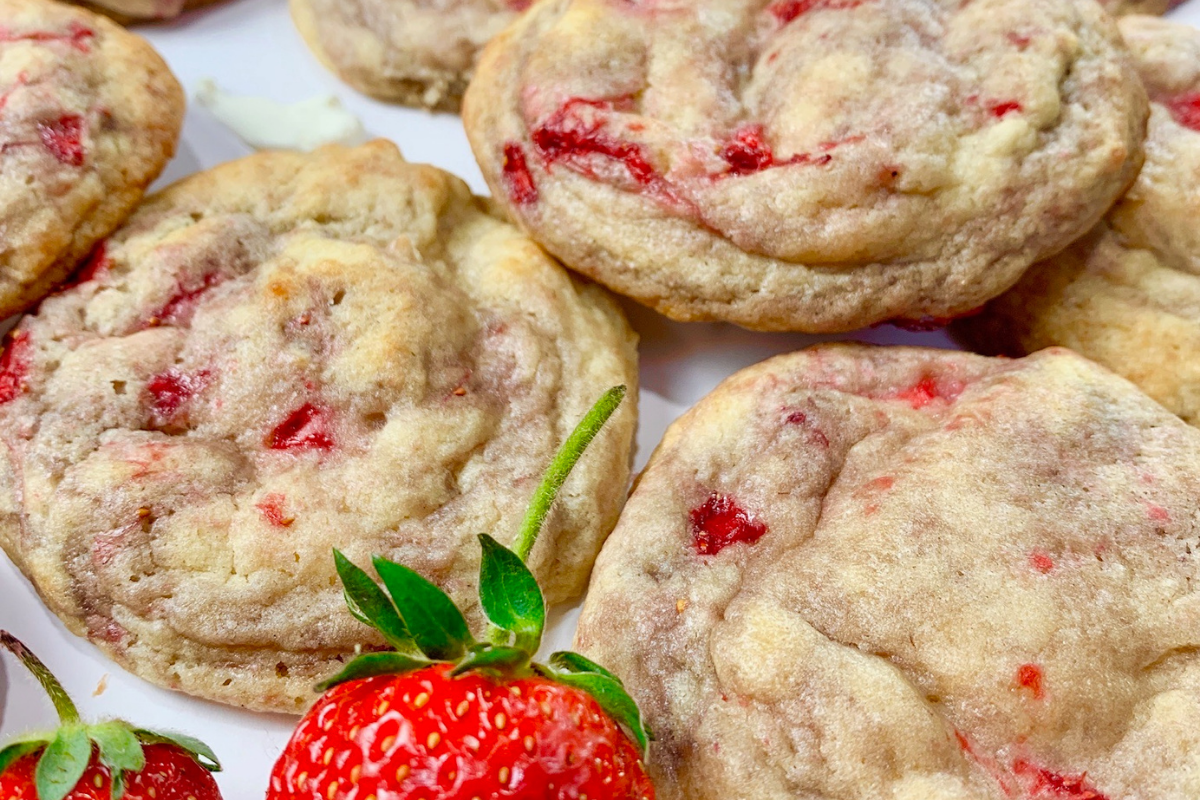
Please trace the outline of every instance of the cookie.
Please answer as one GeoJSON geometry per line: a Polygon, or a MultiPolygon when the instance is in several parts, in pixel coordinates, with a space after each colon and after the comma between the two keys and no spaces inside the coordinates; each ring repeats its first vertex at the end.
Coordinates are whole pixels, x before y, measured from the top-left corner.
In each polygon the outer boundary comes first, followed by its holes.
{"type": "Polygon", "coordinates": [[[438,110],[458,111],[480,49],[530,4],[531,0],[453,0],[449,3],[438,0],[289,0],[293,19],[304,40],[323,64],[356,89],[379,99],[438,110]]]}
{"type": "Polygon", "coordinates": [[[133,22],[137,21],[173,18],[188,10],[212,4],[220,0],[96,0],[85,4],[122,22],[133,22]]]}
{"type": "Polygon", "coordinates": [[[1088,0],[821,0],[646,2],[573,0],[537,4],[488,46],[464,102],[464,120],[473,149],[494,194],[534,237],[571,267],[678,320],[726,320],[755,329],[839,332],[894,318],[950,317],[971,310],[1010,286],[1030,264],[1060,249],[1090,228],[1132,180],[1140,163],[1146,101],[1110,18],[1088,0]]]}
{"type": "Polygon", "coordinates": [[[597,563],[576,639],[581,651],[621,675],[657,737],[648,760],[661,799],[820,798],[824,800],[1188,800],[1200,793],[1200,590],[1200,434],[1118,377],[1065,349],[1047,350],[1019,361],[947,351],[834,345],[779,357],[736,374],[673,425],[653,456],[597,563]]]}
{"type": "MultiPolygon", "coordinates": [[[[331,553],[335,546],[361,566],[376,554],[407,564],[442,584],[460,603],[475,604],[480,532],[508,543],[516,534],[526,505],[557,447],[596,399],[613,384],[636,386],[635,336],[605,290],[578,281],[447,172],[403,162],[395,145],[379,141],[357,148],[328,146],[310,154],[264,153],[197,174],[146,200],[106,244],[75,287],[48,299],[18,326],[0,365],[0,543],[72,631],[86,636],[128,670],[161,685],[247,708],[298,712],[314,697],[311,687],[357,647],[382,644],[346,611],[331,553]]],[[[636,413],[629,399],[574,472],[532,556],[531,565],[551,603],[581,594],[593,560],[625,497],[636,413]]]]}
{"type": "Polygon", "coordinates": [[[985,352],[1015,355],[1053,345],[1067,346],[1123,375],[1188,422],[1200,424],[1200,211],[1200,30],[1150,17],[1126,17],[1120,23],[1153,101],[1145,166],[1134,186],[1095,230],[1061,254],[1032,268],[1012,291],[989,304],[983,314],[960,323],[956,329],[965,341],[985,352]]]}
{"type": "Polygon", "coordinates": [[[149,44],[106,19],[85,10],[49,0],[0,0],[0,226],[5,232],[0,262],[0,319],[30,307],[67,276],[100,239],[113,230],[133,208],[173,154],[182,123],[185,102],[182,89],[149,44]]]}
{"type": "Polygon", "coordinates": [[[1087,230],[1133,176],[1139,161],[1145,100],[1109,21],[1090,2],[952,3],[918,0],[839,3],[743,3],[727,14],[698,2],[663,6],[577,0],[540,5],[489,45],[464,110],[472,146],[494,191],[511,213],[569,265],[679,319],[727,319],[750,327],[843,330],[895,317],[954,317],[1002,291],[1041,253],[1054,252],[1087,230]]]}

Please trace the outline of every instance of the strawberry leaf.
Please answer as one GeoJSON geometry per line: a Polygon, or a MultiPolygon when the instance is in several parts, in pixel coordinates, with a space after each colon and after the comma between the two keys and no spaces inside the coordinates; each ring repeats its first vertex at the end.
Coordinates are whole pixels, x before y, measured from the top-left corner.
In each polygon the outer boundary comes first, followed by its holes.
{"type": "Polygon", "coordinates": [[[474,642],[464,617],[446,593],[408,567],[376,557],[373,562],[418,648],[430,659],[450,661],[457,660],[474,642]]]}
{"type": "Polygon", "coordinates": [[[498,646],[489,644],[480,644],[471,650],[451,671],[451,675],[455,676],[471,670],[486,669],[492,669],[507,673],[522,669],[529,663],[531,652],[521,647],[498,646]]]}
{"type": "Polygon", "coordinates": [[[516,647],[530,654],[535,653],[540,645],[545,621],[545,606],[543,597],[535,577],[519,557],[486,534],[479,534],[482,550],[479,591],[482,608],[489,620],[498,627],[516,635],[516,647]]]}
{"type": "Polygon", "coordinates": [[[203,742],[198,739],[184,734],[173,732],[150,731],[145,729],[137,729],[133,732],[143,744],[167,744],[176,746],[188,753],[197,763],[210,772],[222,772],[222,767],[214,752],[203,742]]]}
{"type": "Polygon", "coordinates": [[[14,741],[0,750],[0,773],[2,773],[13,763],[24,756],[42,749],[48,743],[43,739],[14,741]]]}
{"type": "Polygon", "coordinates": [[[360,621],[376,629],[393,648],[400,652],[415,653],[417,648],[412,636],[392,602],[367,573],[355,565],[335,548],[334,553],[336,569],[343,584],[345,599],[352,614],[360,621]]]}
{"type": "Polygon", "coordinates": [[[546,671],[545,676],[555,681],[581,690],[591,695],[607,713],[623,726],[627,728],[639,745],[643,754],[647,751],[649,741],[652,737],[642,720],[640,709],[617,679],[598,673],[590,673],[558,672],[546,671]]]}
{"type": "Polygon", "coordinates": [[[114,721],[97,724],[89,727],[87,732],[92,741],[98,746],[101,763],[108,768],[112,777],[112,800],[120,800],[124,793],[125,785],[125,773],[138,773],[145,767],[145,758],[141,743],[126,724],[114,721]]]}
{"type": "Polygon", "coordinates": [[[317,690],[323,692],[332,687],[349,681],[384,675],[398,675],[431,666],[429,661],[394,652],[381,652],[358,656],[347,665],[339,674],[317,685],[317,690]]]}
{"type": "Polygon", "coordinates": [[[39,800],[63,800],[78,783],[86,770],[92,754],[92,744],[84,728],[77,724],[70,724],[60,728],[39,759],[35,774],[35,784],[39,800]]]}
{"type": "Polygon", "coordinates": [[[550,665],[563,672],[578,673],[593,673],[602,675],[612,679],[623,686],[623,682],[615,675],[600,665],[575,652],[565,651],[560,651],[552,654],[549,659],[550,665]]]}

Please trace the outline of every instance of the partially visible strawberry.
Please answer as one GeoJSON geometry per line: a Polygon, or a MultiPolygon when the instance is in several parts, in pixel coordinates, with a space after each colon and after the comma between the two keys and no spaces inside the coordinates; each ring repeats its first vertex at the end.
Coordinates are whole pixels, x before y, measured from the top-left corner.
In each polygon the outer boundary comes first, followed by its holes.
{"type": "MultiPolygon", "coordinates": [[[[125,777],[124,800],[154,799],[159,800],[219,800],[220,794],[210,774],[194,757],[177,746],[166,744],[148,744],[143,747],[145,761],[142,769],[125,777]]],[[[0,796],[8,800],[42,800],[36,789],[36,774],[41,754],[31,753],[18,759],[0,777],[0,796]]],[[[115,795],[112,784],[112,770],[101,762],[98,754],[94,753],[83,776],[66,796],[69,800],[111,800],[115,795]]]]}
{"type": "Polygon", "coordinates": [[[352,615],[377,629],[395,650],[361,655],[321,689],[328,689],[302,720],[273,770],[266,800],[470,800],[481,797],[535,800],[654,800],[654,790],[641,760],[649,739],[638,709],[616,676],[582,656],[567,652],[553,653],[547,666],[531,662],[542,638],[546,611],[540,588],[524,563],[567,475],[624,397],[624,386],[606,392],[560,449],[538,488],[512,552],[484,533],[479,602],[491,624],[485,641],[475,641],[462,614],[444,592],[407,567],[376,557],[373,563],[388,593],[337,551],[334,555],[352,615]]]}
{"type": "Polygon", "coordinates": [[[449,798],[519,797],[524,798],[641,798],[654,796],[635,746],[590,694],[538,676],[505,679],[473,671],[453,677],[451,664],[441,664],[400,675],[379,676],[335,685],[320,702],[321,711],[306,716],[273,776],[269,797],[340,798],[394,797],[449,798]]]}
{"type": "Polygon", "coordinates": [[[155,733],[116,720],[84,725],[66,691],[36,656],[10,634],[0,630],[0,643],[17,657],[42,684],[58,712],[62,726],[51,735],[23,737],[0,750],[0,797],[4,800],[184,800],[222,800],[211,772],[221,769],[214,755],[205,744],[184,735],[155,733]]]}

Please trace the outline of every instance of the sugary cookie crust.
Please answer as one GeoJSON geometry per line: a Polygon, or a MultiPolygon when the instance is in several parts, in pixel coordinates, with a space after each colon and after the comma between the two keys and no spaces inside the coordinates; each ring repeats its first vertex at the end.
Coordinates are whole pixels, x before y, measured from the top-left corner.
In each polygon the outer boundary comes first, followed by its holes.
{"type": "Polygon", "coordinates": [[[834,345],[780,357],[735,374],[672,426],[653,456],[597,563],[578,632],[577,646],[623,678],[657,737],[648,759],[661,799],[672,800],[819,798],[823,800],[1188,800],[1200,794],[1200,595],[1197,591],[1200,505],[1200,435],[1114,375],[1065,350],[1048,350],[1017,362],[935,350],[834,345]]]}
{"type": "Polygon", "coordinates": [[[958,328],[965,340],[983,351],[1017,355],[1051,345],[1069,346],[1128,378],[1189,423],[1200,424],[1200,48],[1200,31],[1153,17],[1125,17],[1120,24],[1152,100],[1146,163],[1136,183],[1095,230],[1058,256],[1033,267],[1012,291],[989,304],[982,315],[962,321],[958,328]]]}
{"type": "Polygon", "coordinates": [[[106,19],[80,8],[46,0],[0,0],[0,226],[4,231],[4,247],[0,255],[0,318],[28,308],[68,274],[99,240],[119,224],[173,155],[185,108],[182,89],[149,44],[106,19]]]}
{"type": "MultiPolygon", "coordinates": [[[[636,387],[635,336],[604,289],[576,281],[517,229],[495,216],[457,179],[435,168],[404,163],[394,145],[380,141],[356,149],[328,146],[311,155],[264,153],[192,176],[149,199],[102,248],[74,288],[49,298],[19,325],[0,365],[0,543],[72,630],[88,637],[126,668],[156,683],[247,708],[298,712],[313,698],[312,687],[358,645],[381,644],[347,612],[332,564],[334,546],[365,567],[374,553],[401,561],[440,582],[477,619],[478,533],[510,542],[534,488],[558,445],[601,393],[616,383],[636,387]]],[[[551,604],[578,595],[625,496],[636,413],[632,395],[571,477],[530,562],[551,604]]]]}
{"type": "Polygon", "coordinates": [[[972,310],[1010,286],[1027,267],[1088,231],[1133,179],[1140,164],[1147,102],[1111,19],[1089,0],[693,0],[560,0],[536,5],[488,46],[464,104],[464,120],[473,149],[494,194],[523,226],[569,266],[677,319],[722,319],[753,328],[836,332],[894,318],[951,317],[972,310]]]}
{"type": "Polygon", "coordinates": [[[439,110],[458,111],[480,49],[532,2],[529,0],[377,0],[289,0],[295,25],[316,56],[330,69],[355,88],[380,99],[439,110]]]}

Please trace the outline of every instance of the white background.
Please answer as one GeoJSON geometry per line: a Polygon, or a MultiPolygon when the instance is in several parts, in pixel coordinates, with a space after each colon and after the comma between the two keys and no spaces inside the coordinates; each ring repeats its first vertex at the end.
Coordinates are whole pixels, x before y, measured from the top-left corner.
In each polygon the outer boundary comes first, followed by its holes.
{"type": "MultiPolygon", "coordinates": [[[[477,192],[487,192],[456,115],[434,115],[375,102],[342,85],[313,59],[291,25],[285,0],[236,0],[188,15],[172,24],[139,29],[161,51],[190,96],[201,78],[211,77],[226,91],[292,102],[334,92],[362,120],[369,134],[393,139],[410,161],[429,162],[464,177],[477,192]]],[[[124,716],[148,727],[181,730],[201,737],[214,747],[226,767],[218,779],[226,800],[257,800],[264,796],[269,770],[295,723],[293,718],[243,712],[156,688],[122,671],[82,640],[73,637],[42,605],[20,573],[0,554],[0,624],[30,645],[61,678],[88,716],[124,716]],[[107,689],[93,697],[102,680],[107,689]]],[[[735,370],[777,353],[794,350],[824,338],[852,338],[871,342],[953,346],[942,333],[912,334],[886,326],[845,337],[750,333],[727,325],[674,324],[644,309],[627,304],[630,319],[641,335],[641,410],[637,466],[640,470],[670,421],[735,370]]],[[[200,107],[188,112],[178,153],[159,185],[251,152],[200,107]]],[[[0,657],[0,740],[14,733],[53,724],[53,711],[35,684],[7,658],[0,657]]],[[[560,608],[546,646],[556,648],[569,646],[577,610],[560,608]]],[[[1200,25],[1200,0],[1191,0],[1172,17],[1200,25]]]]}

